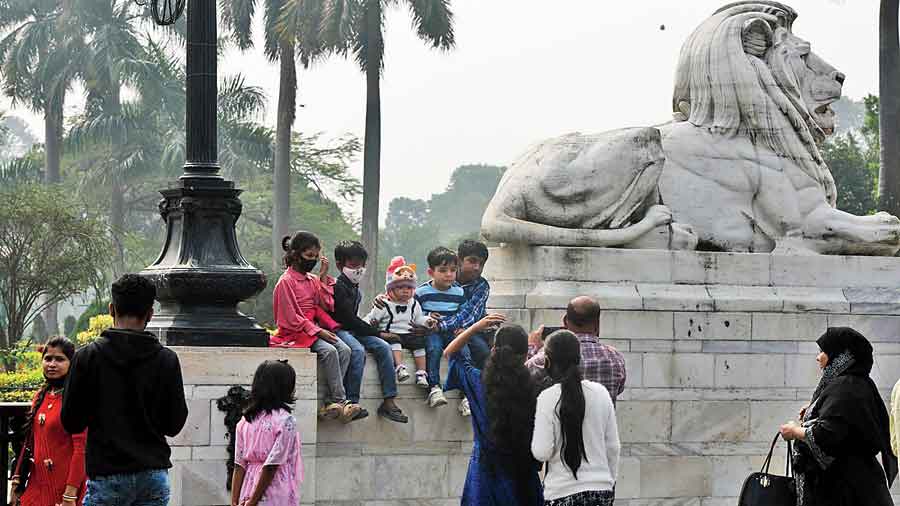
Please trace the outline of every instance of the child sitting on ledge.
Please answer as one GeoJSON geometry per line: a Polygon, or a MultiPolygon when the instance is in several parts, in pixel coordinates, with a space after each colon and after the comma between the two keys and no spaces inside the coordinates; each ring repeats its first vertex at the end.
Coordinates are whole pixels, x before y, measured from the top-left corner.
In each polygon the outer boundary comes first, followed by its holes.
{"type": "Polygon", "coordinates": [[[376,306],[364,319],[371,322],[391,342],[398,381],[403,382],[411,377],[403,362],[402,353],[403,347],[412,351],[416,367],[416,385],[425,389],[429,388],[426,366],[425,337],[412,335],[412,325],[427,326],[435,324],[424,314],[422,307],[414,297],[417,285],[416,264],[406,264],[404,257],[398,256],[393,259],[387,269],[385,290],[387,295],[382,308],[376,306]]]}

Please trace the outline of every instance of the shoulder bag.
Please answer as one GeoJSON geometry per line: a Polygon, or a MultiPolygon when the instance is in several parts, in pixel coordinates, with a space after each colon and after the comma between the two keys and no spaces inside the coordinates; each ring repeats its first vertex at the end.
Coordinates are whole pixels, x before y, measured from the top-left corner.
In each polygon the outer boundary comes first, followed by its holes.
{"type": "Polygon", "coordinates": [[[738,506],[796,506],[797,502],[796,486],[791,467],[792,451],[791,443],[787,441],[787,455],[785,476],[770,474],[769,469],[775,446],[781,436],[778,433],[773,441],[763,466],[760,472],[751,474],[744,482],[740,495],[738,506]]]}

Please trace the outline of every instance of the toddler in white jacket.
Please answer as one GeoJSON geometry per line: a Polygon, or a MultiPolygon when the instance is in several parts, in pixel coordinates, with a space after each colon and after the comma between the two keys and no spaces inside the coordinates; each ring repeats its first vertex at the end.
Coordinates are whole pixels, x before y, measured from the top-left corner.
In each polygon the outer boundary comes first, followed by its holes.
{"type": "Polygon", "coordinates": [[[404,382],[411,376],[403,362],[402,351],[405,348],[412,351],[416,369],[416,384],[423,388],[428,388],[426,366],[425,337],[412,335],[412,325],[429,326],[433,323],[415,298],[415,292],[417,285],[416,264],[406,264],[404,257],[395,257],[388,267],[386,278],[386,290],[387,298],[382,300],[384,308],[376,307],[364,318],[381,331],[387,333],[393,351],[397,381],[404,382]]]}

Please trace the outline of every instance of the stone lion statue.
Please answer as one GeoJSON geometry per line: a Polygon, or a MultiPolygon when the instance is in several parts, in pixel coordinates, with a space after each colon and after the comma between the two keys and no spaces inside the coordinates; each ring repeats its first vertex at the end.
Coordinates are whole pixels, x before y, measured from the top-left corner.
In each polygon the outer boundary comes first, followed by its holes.
{"type": "Polygon", "coordinates": [[[622,129],[595,135],[570,134],[534,145],[510,166],[485,213],[482,226],[484,236],[492,241],[544,245],[692,249],[750,252],[893,255],[900,249],[900,219],[885,213],[859,217],[836,209],[837,188],[817,146],[834,131],[834,113],[829,105],[840,98],[844,76],[811,50],[810,44],[791,32],[797,13],[785,4],[764,0],[729,3],[700,25],[682,46],[672,98],[674,121],[654,127],[622,129]]]}

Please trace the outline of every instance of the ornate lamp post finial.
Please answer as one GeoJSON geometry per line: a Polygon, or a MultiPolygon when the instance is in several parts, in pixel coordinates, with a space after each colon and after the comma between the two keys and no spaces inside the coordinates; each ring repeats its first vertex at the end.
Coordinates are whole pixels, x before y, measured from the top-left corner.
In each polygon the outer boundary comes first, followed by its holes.
{"type": "Polygon", "coordinates": [[[151,14],[156,24],[163,26],[173,25],[181,16],[185,8],[185,0],[134,0],[137,5],[144,6],[150,3],[151,14]]]}

